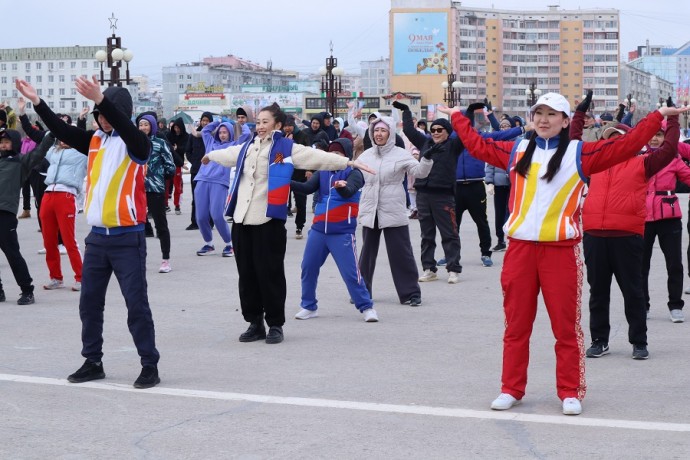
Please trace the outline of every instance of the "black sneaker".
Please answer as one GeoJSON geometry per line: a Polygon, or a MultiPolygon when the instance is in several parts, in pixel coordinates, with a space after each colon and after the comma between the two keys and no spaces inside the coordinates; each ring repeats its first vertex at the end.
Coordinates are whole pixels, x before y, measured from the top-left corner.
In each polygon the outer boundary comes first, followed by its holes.
{"type": "Polygon", "coordinates": [[[17,302],[18,305],[27,305],[34,304],[35,302],[34,294],[32,293],[22,293],[20,297],[17,302]]]}
{"type": "Polygon", "coordinates": [[[264,326],[262,321],[262,323],[251,323],[247,330],[242,334],[240,335],[239,340],[241,342],[251,342],[266,339],[266,331],[264,326]]]}
{"type": "Polygon", "coordinates": [[[404,302],[402,303],[405,305],[409,305],[413,307],[415,307],[420,306],[422,302],[420,297],[416,296],[412,296],[411,298],[404,302]]]}
{"type": "Polygon", "coordinates": [[[190,224],[185,230],[189,230],[187,231],[193,230],[197,230],[199,229],[198,225],[194,224],[190,224]]]}
{"type": "Polygon", "coordinates": [[[282,327],[278,326],[271,326],[265,340],[267,344],[274,344],[281,343],[284,338],[283,334],[282,327]]]}
{"type": "Polygon", "coordinates": [[[142,370],[139,376],[136,380],[133,385],[135,388],[142,389],[150,388],[155,386],[160,383],[160,379],[158,373],[157,367],[152,365],[147,365],[142,367],[142,370]]]}
{"type": "Polygon", "coordinates": [[[297,239],[301,239],[303,238],[302,229],[297,229],[295,234],[295,238],[297,239]]]}
{"type": "Polygon", "coordinates": [[[592,344],[590,348],[586,350],[586,356],[590,358],[597,358],[610,353],[608,343],[599,340],[595,340],[592,344]]]}
{"type": "Polygon", "coordinates": [[[170,213],[171,212],[171,208],[169,206],[165,206],[165,211],[166,213],[170,213]]]}
{"type": "Polygon", "coordinates": [[[498,252],[505,251],[507,247],[505,243],[505,242],[500,241],[496,244],[497,245],[490,250],[493,252],[498,252]]]}
{"type": "Polygon", "coordinates": [[[1,290],[0,288],[0,302],[5,302],[6,300],[6,296],[4,290],[1,290]]]}
{"type": "Polygon", "coordinates": [[[81,383],[93,380],[104,379],[105,375],[103,366],[102,362],[91,362],[87,360],[76,372],[68,376],[67,380],[72,383],[81,383]]]}
{"type": "Polygon", "coordinates": [[[645,360],[649,358],[649,353],[647,349],[646,345],[633,345],[632,359],[641,360],[645,360]]]}

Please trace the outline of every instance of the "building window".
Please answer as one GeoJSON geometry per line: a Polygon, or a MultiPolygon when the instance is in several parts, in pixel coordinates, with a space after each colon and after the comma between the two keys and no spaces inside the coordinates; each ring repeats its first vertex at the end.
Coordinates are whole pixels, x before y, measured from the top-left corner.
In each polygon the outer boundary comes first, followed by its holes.
{"type": "MultiPolygon", "coordinates": [[[[40,88],[37,89],[37,94],[38,96],[42,96],[43,92],[42,94],[42,89],[40,88]]],[[[28,102],[27,105],[28,107],[28,102]]]]}
{"type": "Polygon", "coordinates": [[[71,108],[74,110],[78,109],[77,108],[77,101],[71,101],[71,108]]]}
{"type": "Polygon", "coordinates": [[[39,74],[36,78],[36,82],[38,83],[42,83],[42,76],[40,75],[39,74]]]}
{"type": "Polygon", "coordinates": [[[93,64],[93,68],[95,69],[99,69],[100,65],[101,64],[97,61],[94,61],[93,64]]]}
{"type": "Polygon", "coordinates": [[[87,69],[88,67],[88,62],[86,61],[82,61],[81,64],[81,68],[83,69],[87,69]]]}
{"type": "Polygon", "coordinates": [[[7,77],[4,76],[0,78],[0,83],[5,84],[7,84],[7,77]]]}
{"type": "Polygon", "coordinates": [[[25,68],[26,72],[30,72],[31,70],[31,63],[27,62],[29,63],[25,63],[25,68]]]}
{"type": "Polygon", "coordinates": [[[48,96],[53,96],[54,94],[54,89],[50,88],[48,90],[48,96]]]}
{"type": "Polygon", "coordinates": [[[6,71],[7,69],[7,68],[6,64],[2,63],[4,64],[0,64],[0,70],[2,71],[6,71]]]}
{"type": "Polygon", "coordinates": [[[48,81],[49,83],[53,83],[54,81],[54,77],[53,75],[49,75],[48,77],[48,81]]]}
{"type": "Polygon", "coordinates": [[[59,94],[60,96],[64,96],[65,94],[65,88],[59,88],[59,94]]]}
{"type": "Polygon", "coordinates": [[[48,62],[48,70],[54,70],[54,62],[48,62]]]}
{"type": "Polygon", "coordinates": [[[76,88],[71,88],[70,90],[70,94],[71,96],[75,96],[77,95],[76,88]]]}
{"type": "Polygon", "coordinates": [[[1,90],[0,95],[2,97],[7,97],[7,90],[1,90]]]}
{"type": "Polygon", "coordinates": [[[64,83],[65,81],[65,76],[63,75],[59,75],[59,81],[60,83],[64,83]]]}
{"type": "Polygon", "coordinates": [[[64,69],[65,67],[65,63],[64,61],[60,61],[58,64],[58,68],[60,69],[64,69]]]}
{"type": "Polygon", "coordinates": [[[25,76],[25,80],[29,83],[31,83],[31,76],[25,76]]]}
{"type": "Polygon", "coordinates": [[[59,101],[59,107],[60,109],[64,109],[65,107],[65,101],[61,101],[63,100],[59,101]]]}
{"type": "Polygon", "coordinates": [[[12,63],[11,67],[13,71],[19,70],[18,69],[17,63],[12,63]]]}

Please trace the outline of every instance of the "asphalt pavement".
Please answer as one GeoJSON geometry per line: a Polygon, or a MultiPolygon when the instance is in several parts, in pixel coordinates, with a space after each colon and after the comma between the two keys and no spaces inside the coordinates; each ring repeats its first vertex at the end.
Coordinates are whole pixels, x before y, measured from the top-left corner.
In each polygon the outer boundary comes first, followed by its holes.
{"type": "MultiPolygon", "coordinates": [[[[318,285],[319,317],[301,322],[292,318],[299,309],[301,260],[306,239],[294,239],[294,219],[287,219],[288,241],[285,261],[288,289],[283,344],[240,343],[237,336],[247,328],[240,313],[235,260],[220,256],[221,240],[215,233],[217,254],[200,258],[195,252],[204,244],[198,231],[184,231],[190,220],[190,190],[187,183],[180,215],[168,214],[172,237],[171,274],[157,273],[161,260],[158,239],[148,238],[147,277],[161,360],[159,366],[161,385],[145,391],[131,387],[140,370],[139,360],[126,325],[126,308],[114,276],[106,298],[104,360],[106,379],[84,384],[68,384],[65,378],[82,364],[77,293],[66,289],[47,292],[40,287],[49,280],[36,218],[21,219],[18,230],[21,248],[36,286],[36,304],[18,307],[19,290],[4,257],[0,256],[0,273],[8,299],[0,308],[0,459],[199,459],[496,458],[687,458],[690,452],[690,380],[688,323],[672,324],[666,306],[666,277],[663,257],[657,245],[652,262],[649,361],[632,360],[620,293],[615,283],[612,290],[610,355],[586,360],[588,389],[581,416],[563,416],[555,387],[554,338],[541,300],[532,338],[528,388],[522,404],[507,412],[490,411],[489,404],[500,393],[503,317],[499,279],[504,252],[493,254],[494,267],[481,265],[476,228],[467,214],[461,228],[463,274],[459,284],[449,285],[443,268],[437,281],[422,284],[422,307],[399,305],[382,241],[372,294],[380,322],[367,324],[352,304],[332,258],[324,264],[318,285]]],[[[589,345],[587,286],[584,282],[582,324],[589,345]]],[[[419,222],[409,221],[414,250],[419,261],[419,222]]],[[[85,218],[79,215],[77,235],[82,242],[87,233],[85,218]]],[[[73,275],[66,256],[61,257],[68,286],[73,275]]]]}

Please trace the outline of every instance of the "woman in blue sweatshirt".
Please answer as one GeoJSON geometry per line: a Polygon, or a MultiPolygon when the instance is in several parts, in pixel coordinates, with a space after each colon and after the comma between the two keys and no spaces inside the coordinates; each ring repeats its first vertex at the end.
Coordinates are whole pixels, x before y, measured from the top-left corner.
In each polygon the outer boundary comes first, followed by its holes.
{"type": "MultiPolygon", "coordinates": [[[[212,240],[211,220],[224,242],[225,246],[222,253],[223,257],[233,257],[230,229],[224,217],[224,211],[230,183],[230,168],[224,167],[217,163],[212,162],[201,166],[195,178],[194,198],[196,206],[196,221],[205,243],[196,255],[203,256],[211,254],[216,250],[212,240]]],[[[223,122],[215,121],[206,125],[202,130],[202,136],[207,152],[241,144],[248,140],[251,134],[249,128],[245,125],[237,125],[233,122],[223,122]]]]}

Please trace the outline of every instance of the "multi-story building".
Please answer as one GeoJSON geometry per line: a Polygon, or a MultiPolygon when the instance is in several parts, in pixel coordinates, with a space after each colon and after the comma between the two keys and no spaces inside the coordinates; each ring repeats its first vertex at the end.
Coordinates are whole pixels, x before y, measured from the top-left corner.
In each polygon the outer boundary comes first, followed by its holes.
{"type": "Polygon", "coordinates": [[[360,61],[361,73],[360,91],[366,96],[381,96],[391,93],[390,82],[390,59],[382,59],[371,61],[360,61]]]}
{"type": "Polygon", "coordinates": [[[443,90],[440,86],[452,73],[460,83],[460,105],[489,98],[497,108],[514,113],[524,113],[532,102],[525,92],[531,84],[542,92],[560,92],[574,104],[586,89],[593,89],[595,107],[607,108],[616,106],[618,101],[619,47],[619,11],[614,9],[564,10],[552,5],[546,10],[512,10],[466,7],[459,2],[444,0],[392,0],[391,23],[392,88],[401,91],[420,91],[423,95],[423,104],[443,103],[443,90]]]}
{"type": "MultiPolygon", "coordinates": [[[[94,57],[95,53],[104,47],[98,46],[77,46],[71,47],[43,47],[0,50],[0,100],[15,107],[19,96],[18,92],[15,87],[15,79],[21,79],[25,80],[35,87],[38,94],[54,111],[70,114],[74,119],[83,107],[87,107],[91,102],[79,94],[76,90],[74,82],[78,76],[90,76],[99,73],[100,64],[94,57]]],[[[31,103],[27,101],[27,113],[32,110],[31,103]]]]}
{"type": "Polygon", "coordinates": [[[270,64],[264,67],[254,63],[231,56],[219,58],[205,58],[200,62],[163,67],[163,112],[168,115],[176,111],[180,97],[189,91],[197,93],[199,87],[212,88],[212,93],[229,93],[240,92],[243,85],[262,85],[269,91],[285,87],[297,80],[298,73],[272,69],[270,64]]]}
{"type": "Polygon", "coordinates": [[[637,47],[637,50],[629,53],[630,60],[628,64],[632,67],[652,74],[664,80],[672,82],[673,88],[670,93],[675,99],[683,101],[688,101],[690,94],[690,41],[679,48],[673,48],[668,46],[652,45],[647,41],[646,45],[637,47]]]}
{"type": "Polygon", "coordinates": [[[620,87],[621,101],[628,99],[636,101],[636,112],[633,120],[635,123],[649,112],[655,110],[660,99],[664,100],[671,94],[673,94],[673,83],[663,79],[649,72],[644,71],[625,63],[620,63],[620,87]]]}

